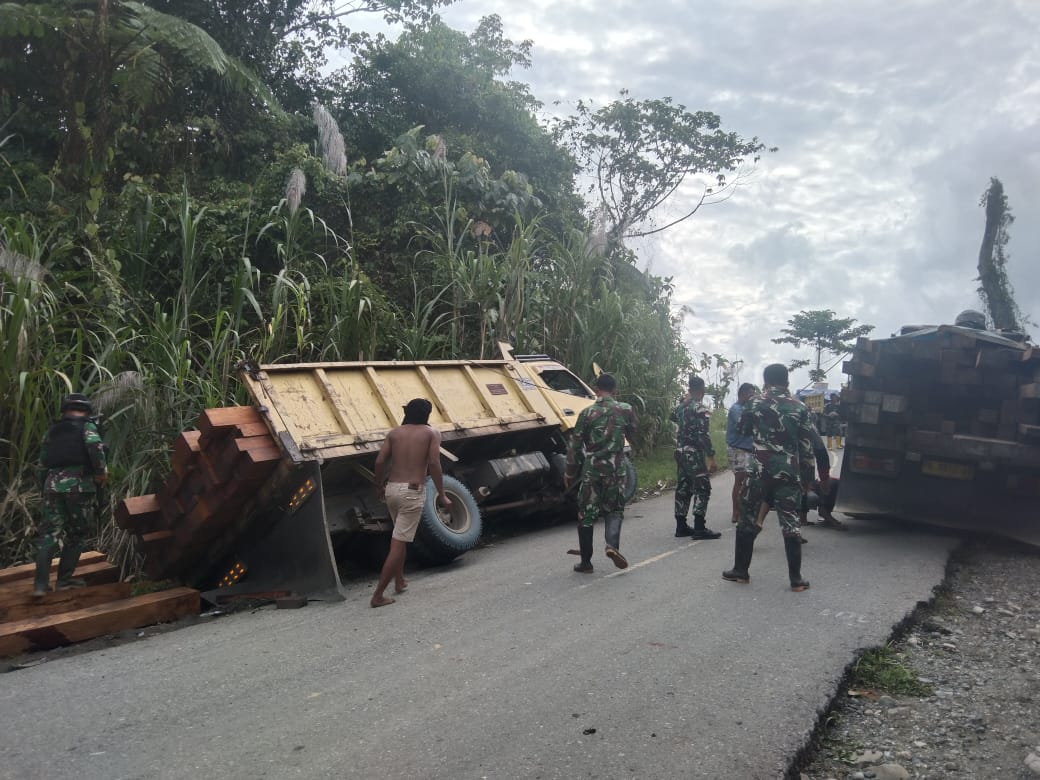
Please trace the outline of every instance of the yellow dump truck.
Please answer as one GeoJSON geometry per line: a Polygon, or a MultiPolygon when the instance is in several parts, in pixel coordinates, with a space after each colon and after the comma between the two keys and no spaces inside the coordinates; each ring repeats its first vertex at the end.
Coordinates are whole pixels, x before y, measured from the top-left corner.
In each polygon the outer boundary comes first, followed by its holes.
{"type": "MultiPolygon", "coordinates": [[[[509,345],[501,343],[502,357],[488,360],[354,362],[239,366],[240,375],[267,430],[255,423],[237,426],[249,436],[228,442],[216,431],[202,430],[197,441],[180,442],[182,450],[203,447],[192,462],[230,464],[207,484],[226,480],[222,503],[241,502],[237,513],[198,510],[207,500],[182,495],[191,478],[182,478],[154,499],[158,506],[177,500],[185,506],[186,520],[166,525],[155,547],[187,524],[192,528],[180,535],[198,537],[216,516],[231,525],[205,545],[204,557],[164,570],[183,577],[190,567],[194,582],[223,585],[222,593],[270,591],[308,593],[340,589],[335,555],[366,534],[388,533],[392,527],[385,505],[377,500],[373,485],[374,460],[387,433],[401,422],[403,406],[414,397],[428,398],[434,406],[429,423],[441,432],[444,487],[453,503],[450,511],[437,507],[431,489],[413,548],[429,562],[446,563],[478,544],[483,517],[493,513],[538,511],[574,502],[563,486],[567,437],[580,412],[596,398],[590,387],[564,366],[545,355],[513,355],[509,345]],[[244,490],[231,469],[254,468],[266,458],[269,467],[244,490]],[[253,457],[233,467],[222,454],[206,459],[207,448],[239,458],[253,457]],[[191,512],[198,513],[197,523],[190,525],[191,512]]],[[[626,492],[630,498],[636,487],[635,469],[627,459],[626,492]]],[[[180,548],[168,561],[190,561],[180,548]]]]}

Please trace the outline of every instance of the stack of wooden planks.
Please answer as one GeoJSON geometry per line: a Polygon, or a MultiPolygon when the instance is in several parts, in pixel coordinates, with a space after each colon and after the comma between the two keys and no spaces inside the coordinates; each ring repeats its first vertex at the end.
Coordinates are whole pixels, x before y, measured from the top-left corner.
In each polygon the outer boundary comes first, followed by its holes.
{"type": "Polygon", "coordinates": [[[281,462],[281,452],[255,407],[207,408],[199,417],[196,430],[185,431],[174,441],[170,474],[158,493],[124,499],[116,508],[116,522],[122,528],[138,536],[147,574],[154,578],[181,577],[203,565],[215,562],[222,542],[241,529],[241,521],[249,515],[254,497],[281,462]]]}
{"type": "Polygon", "coordinates": [[[1040,347],[1020,347],[981,331],[977,335],[964,328],[941,326],[930,333],[882,340],[860,339],[853,354],[842,369],[852,377],[849,387],[842,392],[843,413],[849,424],[849,445],[894,451],[913,450],[973,458],[1019,460],[1019,465],[1030,466],[1040,459],[1040,347]]]}
{"type": "MultiPolygon", "coordinates": [[[[82,555],[74,576],[85,581],[87,587],[56,591],[37,597],[32,595],[35,564],[29,564],[0,570],[0,658],[36,649],[48,649],[151,624],[173,621],[199,612],[200,592],[187,588],[178,588],[132,597],[129,583],[119,582],[119,571],[98,552],[89,552],[82,555]]],[[[59,559],[53,559],[51,570],[52,587],[59,559]]]]}

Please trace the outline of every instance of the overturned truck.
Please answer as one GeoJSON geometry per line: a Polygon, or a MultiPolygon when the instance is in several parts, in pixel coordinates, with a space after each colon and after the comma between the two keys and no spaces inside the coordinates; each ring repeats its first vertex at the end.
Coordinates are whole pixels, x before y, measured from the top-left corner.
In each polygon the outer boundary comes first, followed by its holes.
{"type": "MultiPolygon", "coordinates": [[[[413,547],[426,561],[445,564],[478,543],[485,515],[500,512],[532,512],[563,506],[573,501],[564,486],[566,439],[581,410],[595,401],[593,392],[573,372],[545,355],[513,356],[509,345],[501,344],[502,358],[491,360],[240,365],[240,375],[254,405],[204,411],[197,430],[184,432],[174,443],[170,475],[158,493],[125,499],[117,509],[117,524],[139,537],[149,576],[182,579],[223,598],[246,593],[343,595],[335,556],[363,537],[393,530],[385,505],[375,499],[373,464],[387,432],[400,422],[403,405],[414,396],[428,398],[434,406],[429,422],[441,432],[444,487],[453,503],[449,511],[437,506],[430,490],[413,547]]],[[[628,498],[636,489],[635,467],[626,459],[628,498]]]]}
{"type": "Polygon", "coordinates": [[[851,381],[841,395],[842,410],[849,426],[842,467],[838,510],[857,515],[882,515],[962,530],[992,533],[1040,546],[1040,349],[1003,334],[972,327],[943,325],[904,328],[901,335],[881,340],[860,339],[850,361],[843,366],[851,381]]]}

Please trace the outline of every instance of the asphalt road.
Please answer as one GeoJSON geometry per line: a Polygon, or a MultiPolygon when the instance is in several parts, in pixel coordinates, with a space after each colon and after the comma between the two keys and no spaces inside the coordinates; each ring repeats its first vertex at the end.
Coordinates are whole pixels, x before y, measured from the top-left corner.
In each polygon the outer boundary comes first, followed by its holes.
{"type": "Polygon", "coordinates": [[[771,778],[780,776],[804,742],[858,649],[883,643],[895,625],[941,582],[953,538],[892,525],[851,521],[849,533],[809,528],[803,572],[813,584],[807,593],[790,593],[781,538],[773,515],[756,545],[750,586],[724,582],[719,573],[732,564],[733,530],[728,521],[730,474],[717,476],[708,524],[725,533],[717,542],[674,539],[671,492],[629,507],[621,541],[631,567],[621,572],[602,556],[602,532],[597,527],[594,575],[575,575],[566,549],[577,544],[572,526],[551,527],[470,552],[450,567],[413,572],[410,590],[387,608],[368,608],[372,579],[354,582],[346,603],[312,603],[302,610],[236,614],[126,645],[56,660],[0,676],[0,777],[29,778],[771,778]]]}

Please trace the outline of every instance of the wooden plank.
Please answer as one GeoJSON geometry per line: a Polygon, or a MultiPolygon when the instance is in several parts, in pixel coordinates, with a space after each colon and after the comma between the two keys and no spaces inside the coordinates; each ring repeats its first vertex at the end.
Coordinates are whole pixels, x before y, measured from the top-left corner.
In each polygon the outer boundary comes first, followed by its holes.
{"type": "Polygon", "coordinates": [[[42,596],[34,596],[27,588],[17,593],[0,593],[0,623],[39,618],[128,598],[131,594],[131,583],[116,582],[71,589],[54,591],[42,596]]]}
{"type": "Polygon", "coordinates": [[[194,468],[197,457],[200,450],[199,443],[200,432],[196,430],[183,432],[174,439],[171,460],[171,467],[175,473],[182,474],[194,468]]]}
{"type": "MultiPolygon", "coordinates": [[[[35,564],[31,563],[12,567],[0,569],[0,585],[21,580],[31,580],[35,574],[35,564]]],[[[77,576],[81,568],[106,561],[106,555],[98,551],[89,551],[81,554],[77,568],[77,576]]],[[[59,559],[55,557],[52,561],[50,570],[52,574],[57,570],[59,559]]]]}
{"type": "Polygon", "coordinates": [[[910,406],[908,397],[904,395],[889,394],[887,393],[882,395],[881,404],[881,411],[889,413],[899,413],[906,412],[910,406]]]}
{"type": "Polygon", "coordinates": [[[871,364],[856,360],[850,360],[843,363],[842,372],[853,376],[862,376],[869,377],[874,376],[875,367],[871,364]]]}
{"type": "Polygon", "coordinates": [[[204,435],[200,437],[199,443],[202,450],[206,450],[215,443],[224,441],[228,438],[238,438],[265,435],[269,435],[270,431],[266,423],[262,422],[240,423],[224,428],[216,429],[208,436],[204,435]]]}
{"type": "Polygon", "coordinates": [[[224,429],[229,429],[239,424],[247,424],[263,422],[254,406],[237,406],[233,407],[212,408],[203,410],[198,419],[197,424],[201,435],[212,437],[222,435],[224,429]]]}
{"type": "Polygon", "coordinates": [[[116,507],[115,516],[116,523],[119,527],[132,533],[142,534],[158,530],[165,524],[159,498],[155,493],[142,496],[124,498],[116,507]]]}
{"type": "Polygon", "coordinates": [[[189,588],[176,588],[84,608],[43,618],[18,621],[0,625],[0,656],[8,656],[34,649],[48,649],[130,629],[175,620],[198,613],[200,604],[199,591],[189,588]]]}
{"type": "Polygon", "coordinates": [[[1033,444],[1040,443],[1040,425],[1019,424],[1017,427],[1018,438],[1022,441],[1033,444]]]}
{"type": "Polygon", "coordinates": [[[1033,382],[1035,383],[1024,384],[1019,387],[1019,398],[1024,399],[1035,399],[1040,398],[1040,382],[1033,382]]]}
{"type": "Polygon", "coordinates": [[[1006,461],[1018,468],[1040,468],[1040,448],[1022,443],[1000,439],[957,434],[952,436],[934,432],[914,431],[910,438],[910,448],[941,457],[959,458],[974,460],[997,460],[1006,461]]]}
{"type": "Polygon", "coordinates": [[[868,424],[878,424],[880,417],[880,406],[872,404],[862,404],[859,409],[859,413],[858,422],[868,424]]]}

